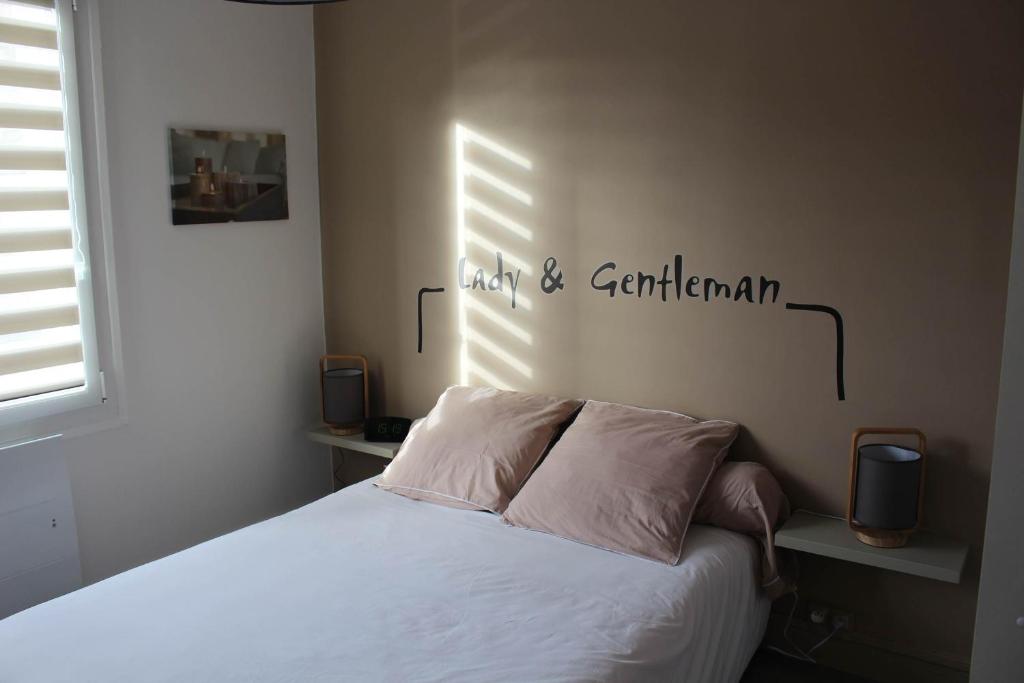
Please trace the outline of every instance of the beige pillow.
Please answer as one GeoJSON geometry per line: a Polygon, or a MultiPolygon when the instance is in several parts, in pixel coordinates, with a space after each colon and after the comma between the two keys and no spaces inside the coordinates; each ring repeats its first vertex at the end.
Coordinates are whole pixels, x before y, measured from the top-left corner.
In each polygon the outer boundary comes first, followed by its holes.
{"type": "Polygon", "coordinates": [[[375,484],[379,487],[408,497],[462,508],[502,513],[544,453],[559,427],[580,408],[582,401],[485,388],[455,386],[447,389],[427,416],[413,427],[395,458],[375,484]]]}
{"type": "Polygon", "coordinates": [[[792,576],[787,576],[778,558],[774,544],[774,530],[789,517],[789,503],[776,479],[764,466],[751,462],[724,462],[717,470],[709,482],[694,514],[693,523],[712,525],[753,536],[758,540],[762,550],[761,576],[762,586],[773,600],[793,589],[795,582],[792,576]]]}
{"type": "Polygon", "coordinates": [[[515,526],[541,531],[610,550],[672,564],[678,563],[685,534],[701,493],[739,431],[736,424],[723,421],[699,422],[681,414],[589,401],[507,509],[502,519],[515,526]]]}

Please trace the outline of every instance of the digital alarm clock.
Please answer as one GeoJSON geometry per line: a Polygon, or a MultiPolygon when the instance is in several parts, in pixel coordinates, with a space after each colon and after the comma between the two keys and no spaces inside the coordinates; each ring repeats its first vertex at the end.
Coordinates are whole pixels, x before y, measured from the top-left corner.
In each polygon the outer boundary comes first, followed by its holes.
{"type": "Polygon", "coordinates": [[[366,419],[364,425],[364,438],[370,442],[402,442],[408,434],[412,423],[411,419],[399,417],[372,417],[366,419]]]}

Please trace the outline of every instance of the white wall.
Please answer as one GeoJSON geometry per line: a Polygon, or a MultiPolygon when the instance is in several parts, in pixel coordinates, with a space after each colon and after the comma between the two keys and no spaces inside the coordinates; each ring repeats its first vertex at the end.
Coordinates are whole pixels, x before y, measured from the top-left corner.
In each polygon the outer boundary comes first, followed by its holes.
{"type": "Polygon", "coordinates": [[[1016,205],[1000,389],[984,551],[970,680],[980,683],[1020,682],[1024,664],[1024,623],[1018,625],[1015,620],[1024,618],[1024,547],[1021,543],[1021,530],[1024,526],[1024,505],[1020,499],[1024,486],[1024,393],[1024,245],[1024,120],[1022,129],[1018,171],[1016,205]]]}
{"type": "Polygon", "coordinates": [[[328,491],[330,480],[326,450],[307,443],[301,430],[317,418],[316,359],[324,350],[311,10],[303,7],[276,8],[210,0],[103,0],[99,2],[110,174],[112,235],[123,348],[123,426],[64,440],[76,509],[83,574],[88,583],[304,503],[328,491]],[[170,224],[167,130],[169,124],[248,130],[281,130],[287,134],[290,216],[288,221],[175,227],[170,224]]]}

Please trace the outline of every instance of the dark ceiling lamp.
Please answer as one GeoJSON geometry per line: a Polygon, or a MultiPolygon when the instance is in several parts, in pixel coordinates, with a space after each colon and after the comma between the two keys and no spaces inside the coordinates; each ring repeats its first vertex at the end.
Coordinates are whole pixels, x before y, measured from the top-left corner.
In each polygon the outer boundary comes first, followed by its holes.
{"type": "Polygon", "coordinates": [[[346,0],[227,0],[229,1],[250,4],[277,5],[301,5],[324,4],[343,1],[346,0]]]}

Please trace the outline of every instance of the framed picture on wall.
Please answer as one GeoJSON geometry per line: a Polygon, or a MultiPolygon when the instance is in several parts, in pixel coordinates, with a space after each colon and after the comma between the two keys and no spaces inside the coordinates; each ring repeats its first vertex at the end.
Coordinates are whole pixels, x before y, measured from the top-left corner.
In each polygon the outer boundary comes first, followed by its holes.
{"type": "Polygon", "coordinates": [[[288,218],[287,179],[285,134],[275,132],[239,132],[172,127],[169,131],[170,187],[173,225],[242,221],[280,220],[288,218]]]}

